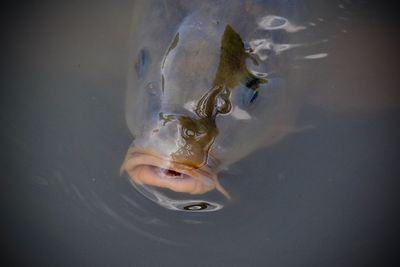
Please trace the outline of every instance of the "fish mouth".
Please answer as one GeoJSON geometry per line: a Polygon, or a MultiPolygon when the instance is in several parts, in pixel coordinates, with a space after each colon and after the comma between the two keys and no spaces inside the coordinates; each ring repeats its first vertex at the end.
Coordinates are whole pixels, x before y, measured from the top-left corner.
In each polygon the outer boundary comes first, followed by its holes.
{"type": "Polygon", "coordinates": [[[206,193],[214,189],[216,189],[228,199],[232,199],[228,193],[219,183],[216,174],[207,166],[203,166],[200,168],[196,168],[183,163],[177,162],[165,157],[154,151],[147,150],[133,146],[129,148],[124,161],[121,167],[121,173],[126,173],[130,176],[131,181],[138,185],[146,185],[161,188],[166,188],[173,191],[181,193],[186,193],[194,195],[198,195],[206,193]]]}

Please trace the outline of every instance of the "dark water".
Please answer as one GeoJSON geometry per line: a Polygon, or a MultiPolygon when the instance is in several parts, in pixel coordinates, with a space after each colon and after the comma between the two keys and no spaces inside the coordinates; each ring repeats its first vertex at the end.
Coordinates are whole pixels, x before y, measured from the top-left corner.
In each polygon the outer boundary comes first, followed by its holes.
{"type": "MultiPolygon", "coordinates": [[[[299,120],[314,126],[311,130],[301,132],[273,146],[259,151],[237,163],[221,174],[221,180],[234,197],[234,202],[218,212],[204,214],[169,211],[147,200],[132,187],[126,178],[119,176],[119,168],[131,139],[124,117],[124,102],[129,30],[133,5],[130,1],[97,1],[91,4],[78,1],[67,1],[63,3],[17,4],[5,8],[3,44],[1,107],[0,117],[2,149],[1,162],[2,180],[0,200],[2,209],[1,226],[2,260],[12,265],[31,266],[319,266],[394,266],[398,229],[397,179],[400,175],[398,160],[398,84],[396,64],[379,65],[374,61],[358,65],[358,78],[378,72],[382,91],[389,92],[389,108],[372,108],[366,112],[338,112],[309,105],[299,115],[299,120]]],[[[360,1],[360,14],[384,26],[379,36],[387,46],[373,51],[370,43],[353,41],[348,51],[371,49],[373,58],[386,57],[383,61],[396,62],[398,52],[390,49],[398,47],[398,20],[392,11],[393,6],[360,1]]],[[[342,58],[329,58],[327,64],[349,60],[351,65],[351,54],[340,54],[342,58]]],[[[313,79],[330,79],[335,71],[331,70],[313,79]]]]}

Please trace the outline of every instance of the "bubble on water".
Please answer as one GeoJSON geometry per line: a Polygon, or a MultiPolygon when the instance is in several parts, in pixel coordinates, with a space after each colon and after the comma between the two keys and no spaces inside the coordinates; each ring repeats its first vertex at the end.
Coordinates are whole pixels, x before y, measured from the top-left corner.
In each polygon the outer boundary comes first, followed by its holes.
{"type": "Polygon", "coordinates": [[[276,44],[275,43],[273,51],[274,50],[276,54],[279,54],[284,51],[288,50],[292,48],[299,47],[302,45],[300,44],[276,44]]]}
{"type": "Polygon", "coordinates": [[[165,195],[166,192],[163,193],[156,188],[143,185],[138,185],[132,181],[130,181],[133,186],[146,197],[151,200],[163,207],[172,210],[178,211],[201,212],[210,212],[220,210],[225,206],[223,204],[212,201],[201,199],[177,199],[169,197],[165,195]]]}
{"type": "Polygon", "coordinates": [[[183,207],[184,210],[193,211],[203,210],[208,208],[209,206],[209,204],[205,202],[200,202],[202,203],[193,204],[183,207]]]}
{"type": "Polygon", "coordinates": [[[295,32],[306,29],[306,27],[302,26],[298,26],[293,24],[283,17],[272,15],[267,15],[260,20],[258,24],[260,28],[261,28],[265,30],[277,30],[282,29],[288,32],[295,32]]]}
{"type": "Polygon", "coordinates": [[[314,54],[305,56],[304,59],[317,59],[324,58],[328,56],[328,53],[317,53],[319,54],[314,54]]]}

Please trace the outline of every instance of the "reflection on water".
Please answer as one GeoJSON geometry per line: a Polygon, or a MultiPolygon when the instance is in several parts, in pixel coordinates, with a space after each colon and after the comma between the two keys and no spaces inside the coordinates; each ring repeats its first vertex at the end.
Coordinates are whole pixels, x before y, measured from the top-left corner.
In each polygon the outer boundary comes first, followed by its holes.
{"type": "MultiPolygon", "coordinates": [[[[268,148],[251,147],[245,142],[233,142],[239,139],[258,139],[253,131],[231,131],[232,139],[221,139],[220,148],[233,147],[230,153],[223,154],[226,164],[220,168],[219,181],[232,197],[231,203],[211,195],[209,205],[194,197],[197,202],[179,202],[179,197],[168,191],[154,194],[167,204],[189,210],[220,209],[216,212],[177,212],[157,205],[133,187],[127,177],[119,177],[119,167],[132,138],[126,127],[124,109],[126,68],[132,4],[99,3],[95,5],[76,3],[33,5],[18,8],[19,18],[15,31],[8,33],[13,53],[7,53],[6,88],[1,99],[4,112],[0,113],[5,154],[1,161],[4,175],[1,198],[3,206],[2,234],[7,254],[11,261],[20,265],[120,265],[181,266],[190,261],[195,266],[246,266],[250,262],[258,266],[339,266],[352,266],[379,263],[384,264],[397,233],[396,188],[399,171],[396,157],[399,131],[397,126],[399,102],[397,66],[398,46],[396,22],[390,7],[366,1],[286,1],[264,1],[269,8],[260,8],[260,1],[242,1],[245,6],[240,13],[253,12],[255,20],[235,28],[263,65],[252,65],[251,59],[247,63],[253,73],[267,74],[266,95],[260,94],[256,100],[270,99],[277,90],[293,90],[293,98],[301,100],[297,106],[283,110],[295,112],[293,117],[281,119],[295,124],[282,126],[290,135],[283,139],[274,135],[266,141],[268,148]],[[252,23],[256,25],[251,32],[245,27],[252,23]]],[[[159,13],[161,9],[152,8],[152,16],[178,20],[154,32],[160,42],[148,48],[142,57],[143,72],[152,73],[152,62],[157,62],[153,50],[163,43],[170,44],[175,35],[178,22],[185,17],[171,6],[167,6],[168,13],[159,13]],[[153,55],[149,62],[146,53],[153,55]]],[[[247,109],[254,95],[238,90],[235,100],[245,99],[233,108],[229,118],[244,129],[264,108],[247,109]]],[[[148,86],[150,95],[158,95],[159,81],[148,86]]],[[[191,1],[182,5],[181,9],[193,9],[200,3],[191,1]]],[[[231,125],[221,123],[221,134],[228,130],[231,125]]],[[[196,80],[200,87],[208,81],[196,80]]]]}

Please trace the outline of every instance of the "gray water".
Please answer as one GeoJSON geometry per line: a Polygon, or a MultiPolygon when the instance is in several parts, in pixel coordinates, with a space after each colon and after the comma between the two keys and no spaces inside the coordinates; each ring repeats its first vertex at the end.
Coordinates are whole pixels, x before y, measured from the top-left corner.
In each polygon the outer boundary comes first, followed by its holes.
{"type": "MultiPolygon", "coordinates": [[[[2,261],[19,266],[344,266],[389,266],[392,262],[398,238],[397,190],[399,170],[397,158],[399,130],[398,125],[398,53],[398,21],[391,5],[382,6],[369,2],[358,1],[357,11],[350,16],[372,34],[370,42],[355,38],[339,46],[344,52],[325,60],[329,70],[309,76],[317,82],[340,80],[336,63],[346,61],[354,70],[354,79],[346,68],[345,81],[373,80],[384,97],[359,96],[350,100],[359,110],[338,112],[311,104],[302,110],[298,120],[313,125],[312,129],[300,132],[270,147],[257,151],[221,173],[221,181],[234,197],[234,201],[220,211],[205,214],[177,212],[164,209],[144,197],[132,187],[127,178],[119,175],[119,168],[132,138],[126,126],[124,110],[129,30],[133,5],[130,1],[85,3],[78,1],[65,1],[64,3],[16,4],[5,9],[3,44],[1,107],[0,117],[2,149],[1,162],[2,180],[0,200],[2,209],[1,224],[2,261]],[[351,56],[355,54],[367,55],[371,51],[371,59],[365,57],[359,62],[351,56]],[[372,29],[370,25],[379,25],[378,29],[372,29]]],[[[351,37],[355,28],[349,21],[346,34],[351,37]]]]}

